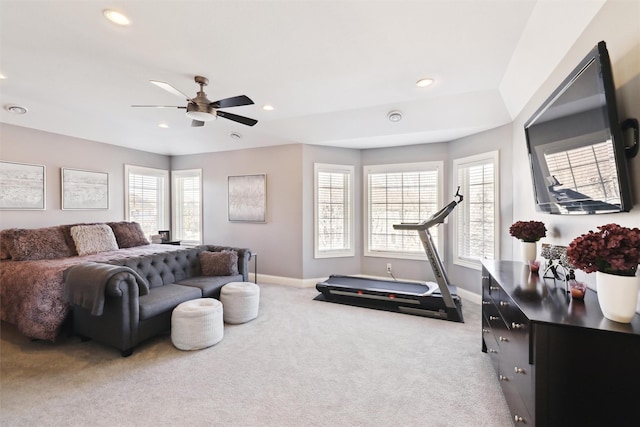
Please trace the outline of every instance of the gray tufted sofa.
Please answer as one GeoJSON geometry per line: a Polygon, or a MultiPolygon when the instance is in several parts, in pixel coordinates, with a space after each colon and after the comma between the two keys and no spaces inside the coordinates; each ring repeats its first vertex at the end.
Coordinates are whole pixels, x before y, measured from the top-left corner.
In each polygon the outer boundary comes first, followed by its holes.
{"type": "Polygon", "coordinates": [[[145,340],[170,330],[172,310],[179,304],[189,300],[205,297],[219,298],[221,287],[229,282],[248,281],[248,267],[251,254],[250,249],[205,245],[177,251],[144,256],[126,258],[99,263],[80,265],[71,268],[83,269],[81,277],[107,277],[95,293],[105,297],[100,303],[99,315],[81,304],[72,304],[74,331],[84,339],[91,339],[120,349],[123,357],[131,355],[135,346],[145,340]],[[232,250],[238,253],[238,275],[202,276],[199,253],[203,251],[219,252],[225,250],[232,250]]]}

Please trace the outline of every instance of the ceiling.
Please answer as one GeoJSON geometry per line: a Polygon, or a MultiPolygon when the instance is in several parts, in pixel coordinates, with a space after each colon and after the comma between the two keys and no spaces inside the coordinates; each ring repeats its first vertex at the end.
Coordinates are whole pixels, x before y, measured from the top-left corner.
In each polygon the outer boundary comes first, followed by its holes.
{"type": "Polygon", "coordinates": [[[354,148],[369,148],[449,141],[509,123],[554,69],[606,0],[421,0],[407,1],[313,0],[121,1],[0,0],[0,72],[5,78],[0,81],[1,122],[167,155],[180,155],[295,143],[354,148]],[[205,91],[211,101],[244,94],[256,103],[224,110],[259,120],[253,128],[220,118],[201,127],[192,127],[182,108],[131,108],[134,104],[187,106],[185,101],[149,83],[150,79],[164,81],[193,98],[196,94],[195,74],[211,80],[205,91]],[[104,19],[103,9],[123,11],[133,23],[121,28],[104,19]],[[26,115],[16,115],[4,110],[7,105],[19,105],[29,109],[26,115]],[[417,79],[430,76],[436,82],[426,89],[415,86],[417,79]],[[403,117],[400,122],[389,122],[387,112],[401,110],[403,117]],[[274,111],[262,110],[264,104],[274,105],[274,111]],[[241,139],[231,139],[230,133],[240,134],[241,139]]]}

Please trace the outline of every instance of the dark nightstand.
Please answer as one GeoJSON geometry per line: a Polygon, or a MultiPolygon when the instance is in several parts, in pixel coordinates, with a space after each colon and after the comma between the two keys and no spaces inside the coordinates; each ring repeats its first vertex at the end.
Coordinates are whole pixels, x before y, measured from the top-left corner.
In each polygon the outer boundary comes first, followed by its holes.
{"type": "Polygon", "coordinates": [[[180,245],[181,241],[177,240],[179,241],[167,241],[161,242],[161,244],[176,245],[180,245]]]}

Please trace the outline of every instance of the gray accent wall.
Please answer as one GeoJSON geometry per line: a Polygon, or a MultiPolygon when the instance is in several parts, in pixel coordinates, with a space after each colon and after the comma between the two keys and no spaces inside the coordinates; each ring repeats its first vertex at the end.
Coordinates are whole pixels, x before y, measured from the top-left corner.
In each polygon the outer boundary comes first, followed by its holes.
{"type": "Polygon", "coordinates": [[[167,170],[170,166],[170,158],[166,156],[42,131],[8,124],[0,123],[0,160],[21,163],[45,165],[46,209],[37,211],[24,211],[0,210],[0,229],[11,228],[34,228],[73,223],[89,222],[119,221],[124,219],[125,212],[124,203],[124,164],[130,164],[167,170]],[[69,168],[93,171],[109,173],[109,208],[105,210],[61,210],[61,168],[69,168]]]}

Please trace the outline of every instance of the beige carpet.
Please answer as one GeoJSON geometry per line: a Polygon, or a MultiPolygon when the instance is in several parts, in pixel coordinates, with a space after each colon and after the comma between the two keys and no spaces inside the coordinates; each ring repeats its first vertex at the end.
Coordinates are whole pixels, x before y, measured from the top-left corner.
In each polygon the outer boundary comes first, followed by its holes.
{"type": "Polygon", "coordinates": [[[260,314],[257,319],[242,325],[226,325],[222,341],[209,349],[187,352],[174,349],[168,336],[159,337],[138,347],[130,358],[122,358],[117,350],[92,342],[82,342],[76,337],[62,339],[56,343],[29,340],[19,335],[11,325],[3,322],[0,353],[0,426],[351,426],[512,426],[510,416],[488,356],[481,352],[480,306],[469,302],[464,305],[465,324],[322,302],[312,300],[318,293],[314,290],[261,284],[260,314]]]}

